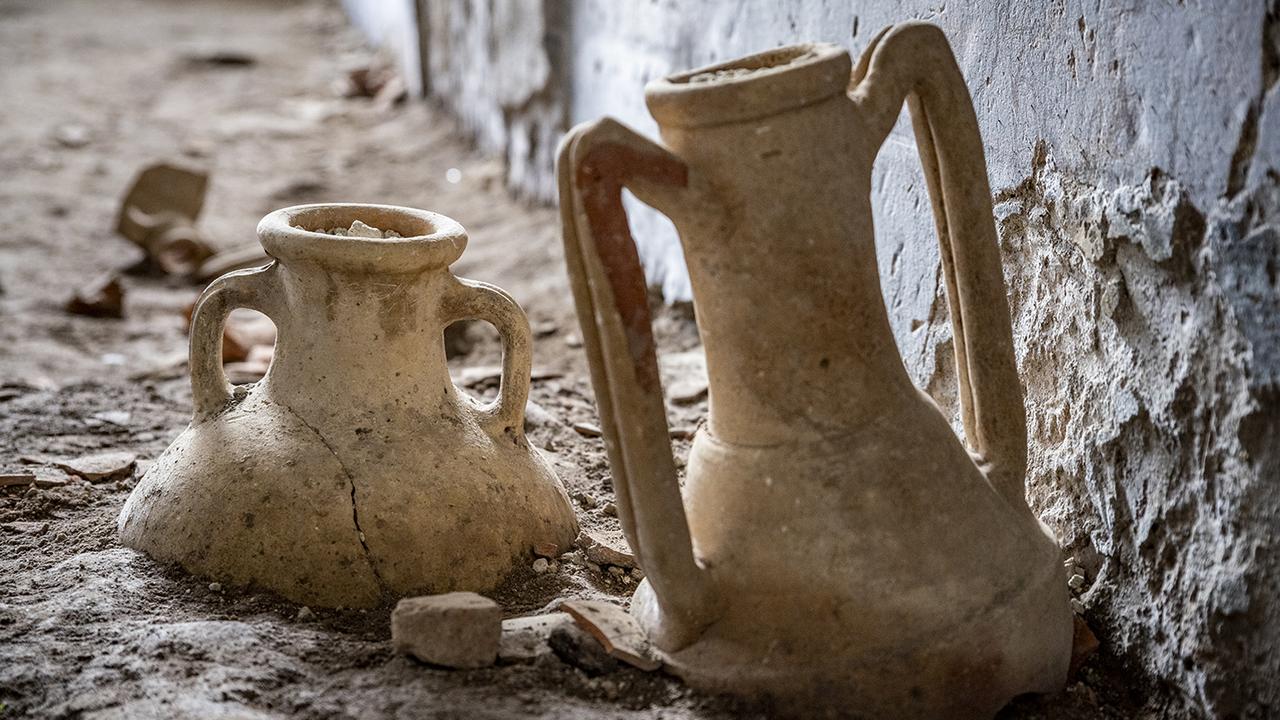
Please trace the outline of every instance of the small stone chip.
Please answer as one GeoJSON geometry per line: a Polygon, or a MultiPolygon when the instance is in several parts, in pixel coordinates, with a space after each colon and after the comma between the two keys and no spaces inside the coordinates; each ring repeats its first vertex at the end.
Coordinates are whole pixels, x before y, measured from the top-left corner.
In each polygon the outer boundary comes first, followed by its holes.
{"type": "Polygon", "coordinates": [[[593,534],[583,531],[574,542],[578,547],[582,549],[587,559],[597,565],[610,566],[616,566],[626,569],[635,568],[637,564],[634,556],[624,545],[616,546],[593,534]]]}
{"type": "Polygon", "coordinates": [[[584,422],[573,423],[572,428],[580,435],[586,437],[595,438],[603,436],[601,428],[593,424],[584,422]]]}
{"type": "Polygon", "coordinates": [[[532,564],[532,568],[535,573],[542,574],[548,570],[549,566],[549,561],[545,558],[539,557],[532,564]]]}
{"type": "Polygon", "coordinates": [[[533,551],[536,556],[544,558],[553,559],[559,556],[559,547],[554,543],[538,543],[533,546],[533,551]]]}
{"type": "Polygon", "coordinates": [[[384,236],[381,230],[368,225],[357,219],[352,222],[347,232],[348,236],[380,239],[384,236]]]}
{"type": "Polygon", "coordinates": [[[353,237],[375,239],[402,238],[398,232],[391,230],[382,230],[369,225],[357,219],[353,221],[350,226],[345,228],[341,227],[317,230],[317,232],[344,237],[353,237]]]}
{"type": "Polygon", "coordinates": [[[393,646],[397,651],[411,655],[425,663],[456,668],[477,668],[492,665],[497,657],[502,625],[501,609],[494,601],[472,592],[455,592],[444,594],[403,599],[397,605],[391,616],[393,646]]]}

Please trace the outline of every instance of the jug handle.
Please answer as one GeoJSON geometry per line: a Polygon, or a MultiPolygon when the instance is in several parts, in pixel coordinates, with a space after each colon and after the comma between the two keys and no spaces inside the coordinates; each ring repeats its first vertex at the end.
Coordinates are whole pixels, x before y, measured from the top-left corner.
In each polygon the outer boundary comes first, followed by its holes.
{"type": "Polygon", "coordinates": [[[659,626],[672,634],[654,641],[670,651],[691,643],[716,614],[716,599],[703,567],[696,561],[673,458],[644,273],[620,197],[624,186],[648,204],[670,208],[691,207],[699,193],[690,191],[695,182],[687,165],[672,153],[610,118],[577,126],[563,139],[558,150],[557,173],[565,254],[617,495],[618,515],[628,541],[649,580],[660,608],[672,622],[659,626]]]}
{"type": "Polygon", "coordinates": [[[216,414],[224,409],[232,399],[232,387],[226,377],[222,365],[224,326],[231,311],[237,308],[253,309],[270,316],[276,310],[279,284],[276,275],[276,262],[268,266],[232,272],[217,278],[208,285],[197,301],[191,318],[189,357],[193,399],[194,419],[198,421],[216,414]]]}
{"type": "Polygon", "coordinates": [[[904,98],[908,103],[933,210],[952,322],[962,420],[965,433],[979,466],[997,491],[1016,507],[1027,508],[1024,484],[1027,458],[1026,419],[1013,345],[1012,331],[981,136],[971,98],[945,35],[937,26],[920,22],[909,22],[884,28],[872,41],[852,73],[850,98],[862,109],[874,147],[882,145],[896,121],[904,98]]]}
{"type": "Polygon", "coordinates": [[[495,285],[456,277],[457,283],[446,297],[444,308],[445,324],[460,320],[479,320],[489,323],[497,329],[503,345],[502,368],[498,397],[477,409],[481,424],[492,434],[507,433],[522,433],[526,405],[530,391],[532,360],[532,334],[526,314],[510,295],[495,285]]]}

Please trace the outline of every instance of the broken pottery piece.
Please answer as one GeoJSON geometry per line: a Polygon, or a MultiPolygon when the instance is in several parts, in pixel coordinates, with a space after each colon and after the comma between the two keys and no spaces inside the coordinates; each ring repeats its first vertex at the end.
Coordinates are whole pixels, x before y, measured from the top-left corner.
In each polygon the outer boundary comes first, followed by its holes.
{"type": "Polygon", "coordinates": [[[549,643],[550,635],[559,627],[573,624],[573,619],[562,611],[549,614],[509,619],[502,621],[498,652],[498,661],[505,663],[515,663],[534,662],[553,653],[549,643]]]}
{"type": "Polygon", "coordinates": [[[524,437],[523,417],[530,384],[531,337],[523,310],[500,288],[455,277],[448,267],[465,249],[467,233],[452,219],[426,211],[378,205],[302,205],[269,214],[258,227],[264,248],[277,260],[267,267],[233,273],[213,282],[198,301],[191,328],[192,423],[144,475],[119,515],[122,543],[225,583],[256,584],[312,607],[370,607],[389,597],[494,588],[515,569],[529,566],[534,545],[570,546],[579,529],[568,498],[549,465],[524,437]],[[494,323],[503,339],[503,369],[497,399],[483,404],[453,386],[445,363],[443,331],[452,321],[471,318],[494,323]],[[279,329],[275,352],[263,380],[231,389],[221,367],[222,327],[231,309],[252,308],[270,317],[279,329]],[[322,232],[357,221],[402,235],[398,238],[341,237],[322,232]]]}
{"type": "Polygon", "coordinates": [[[502,626],[501,608],[494,601],[472,592],[454,592],[439,595],[401,599],[391,615],[392,643],[397,652],[409,654],[426,663],[455,668],[477,668],[491,666],[497,657],[502,626]]]}
{"type": "Polygon", "coordinates": [[[581,670],[592,677],[615,672],[620,666],[619,660],[613,657],[596,638],[573,622],[555,625],[549,636],[548,644],[552,651],[560,660],[581,670]]]}
{"type": "Polygon", "coordinates": [[[144,269],[155,270],[168,274],[186,276],[197,274],[202,264],[214,254],[207,242],[194,226],[203,206],[208,180],[206,172],[169,163],[157,163],[144,168],[135,179],[121,204],[117,219],[117,232],[145,251],[144,269]]]}
{"type": "Polygon", "coordinates": [[[36,482],[37,477],[34,472],[16,471],[0,471],[0,487],[22,486],[31,485],[36,482]]]}
{"type": "Polygon", "coordinates": [[[561,603],[561,609],[572,617],[579,626],[596,638],[610,655],[642,670],[653,671],[661,667],[662,663],[654,657],[648,638],[636,619],[621,607],[605,601],[572,600],[561,603]]]}
{"type": "Polygon", "coordinates": [[[561,145],[557,170],[566,255],[618,500],[617,515],[644,574],[630,608],[669,668],[699,688],[771,698],[797,714],[849,713],[886,718],[988,718],[1017,694],[1060,690],[1071,658],[1072,620],[1057,544],[1025,501],[1026,425],[980,134],[963,78],[940,29],[912,21],[879,33],[855,68],[844,49],[822,44],[785,47],[649,83],[645,98],[663,139],[661,146],[608,119],[575,127],[561,145]],[[905,100],[909,104],[937,225],[953,330],[966,449],[933,401],[912,385],[897,351],[880,287],[870,202],[872,165],[905,100]],[[709,417],[693,438],[682,493],[671,448],[644,275],[621,201],[623,187],[672,218],[684,247],[709,374],[709,417]]]}
{"type": "Polygon", "coordinates": [[[107,276],[86,285],[76,291],[65,306],[66,311],[72,314],[97,318],[110,318],[119,319],[124,317],[124,304],[125,290],[116,276],[107,276]]]}
{"type": "Polygon", "coordinates": [[[65,461],[53,461],[55,466],[67,472],[93,482],[104,482],[127,477],[132,474],[138,457],[133,452],[115,451],[87,455],[65,461]]]}

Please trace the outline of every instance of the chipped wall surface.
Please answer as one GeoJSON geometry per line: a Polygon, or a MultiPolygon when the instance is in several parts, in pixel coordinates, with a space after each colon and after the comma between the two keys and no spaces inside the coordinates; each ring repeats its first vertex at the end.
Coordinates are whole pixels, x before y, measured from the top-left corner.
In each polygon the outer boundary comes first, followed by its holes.
{"type": "MultiPolygon", "coordinates": [[[[492,145],[521,157],[512,181],[545,196],[551,189],[548,126],[535,123],[538,141],[518,140],[515,119],[535,105],[525,98],[553,98],[569,122],[611,115],[652,136],[657,132],[643,105],[643,83],[671,71],[800,40],[834,41],[857,53],[882,26],[907,18],[930,20],[946,30],[970,88],[984,136],[1028,410],[1032,457],[1028,483],[1031,502],[1083,568],[1087,581],[1078,596],[1105,645],[1155,681],[1152,706],[1192,716],[1269,717],[1280,709],[1280,343],[1280,91],[1280,24],[1275,3],[1249,1],[1165,3],[1005,2],[955,5],[914,0],[896,4],[797,0],[777,3],[572,0],[554,21],[545,12],[521,23],[511,52],[532,57],[553,44],[564,52],[549,81],[532,59],[513,69],[515,90],[482,74],[508,72],[470,33],[493,33],[460,20],[448,2],[455,41],[472,43],[452,60],[482,76],[440,93],[492,145]]],[[[886,301],[905,363],[916,380],[952,409],[955,378],[938,251],[911,129],[904,117],[881,150],[872,183],[879,261],[886,301]]],[[[632,220],[651,280],[674,298],[690,292],[670,223],[631,200],[632,220]]]]}

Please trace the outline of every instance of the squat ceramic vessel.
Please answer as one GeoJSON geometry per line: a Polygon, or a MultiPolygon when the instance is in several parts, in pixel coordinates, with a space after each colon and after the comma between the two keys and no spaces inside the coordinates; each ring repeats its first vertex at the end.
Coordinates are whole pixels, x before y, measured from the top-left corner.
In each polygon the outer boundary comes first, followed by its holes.
{"type": "Polygon", "coordinates": [[[370,606],[394,596],[494,588],[518,564],[531,561],[534,544],[571,545],[578,527],[564,490],[546,462],[526,440],[522,426],[530,379],[531,343],[528,319],[510,296],[494,286],[455,277],[448,269],[464,250],[468,235],[454,220],[431,212],[387,206],[334,204],[292,207],[269,214],[257,227],[261,243],[274,261],[267,267],[227,274],[212,283],[197,303],[191,330],[192,423],[147,472],[124,506],[118,525],[123,543],[217,580],[266,587],[298,602],[322,606],[370,606]],[[454,388],[445,361],[443,331],[451,322],[476,318],[496,325],[503,340],[503,372],[498,399],[484,405],[454,388]],[[257,384],[230,388],[221,368],[222,326],[235,307],[258,309],[277,323],[278,341],[268,374],[257,384]],[[383,238],[339,237],[315,231],[350,226],[354,220],[404,236],[383,238]]]}
{"type": "Polygon", "coordinates": [[[829,44],[786,47],[652,82],[645,95],[664,142],[659,146],[609,119],[576,127],[561,146],[558,171],[567,257],[611,460],[620,520],[647,578],[635,592],[632,609],[672,668],[693,684],[715,690],[769,696],[794,714],[889,718],[988,718],[1016,694],[1057,690],[1064,684],[1071,650],[1072,622],[1059,548],[1024,500],[1027,433],[981,139],[967,90],[944,36],[933,26],[909,22],[880,33],[854,69],[846,52],[829,44]],[[881,294],[870,202],[872,164],[906,99],[932,199],[952,319],[966,449],[934,402],[912,385],[896,347],[881,294]],[[680,232],[710,376],[710,418],[692,445],[682,499],[669,443],[643,274],[619,196],[623,187],[671,217],[680,232]]]}

